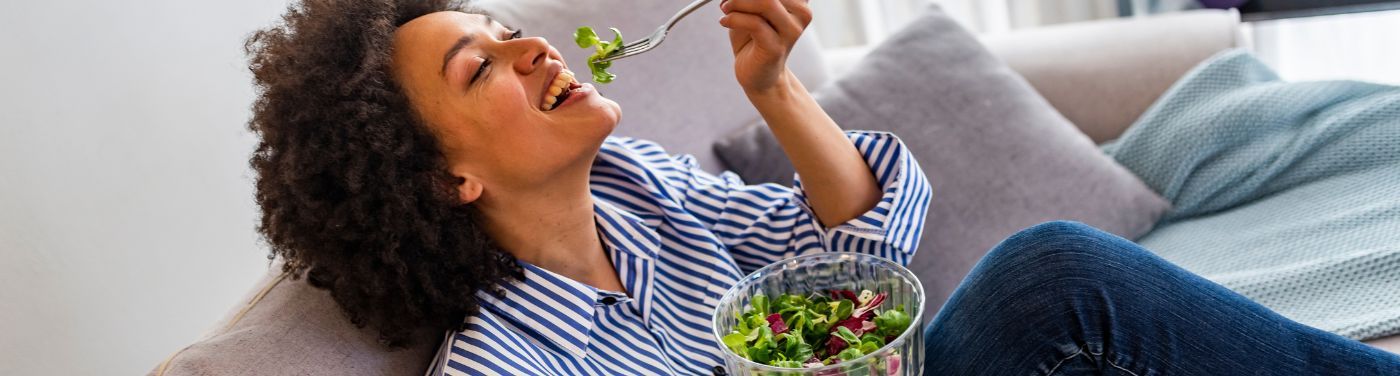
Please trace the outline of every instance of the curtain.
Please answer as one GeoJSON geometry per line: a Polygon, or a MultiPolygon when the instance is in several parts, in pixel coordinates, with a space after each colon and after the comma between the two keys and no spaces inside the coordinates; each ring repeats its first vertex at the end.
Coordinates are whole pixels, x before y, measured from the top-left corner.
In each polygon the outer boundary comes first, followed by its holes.
{"type": "Polygon", "coordinates": [[[1400,48],[1400,11],[1378,12],[1278,20],[1247,23],[1245,30],[1251,36],[1255,53],[1264,61],[1276,69],[1283,78],[1291,80],[1355,79],[1393,84],[1400,84],[1400,48]]]}
{"type": "Polygon", "coordinates": [[[937,3],[952,17],[975,33],[994,33],[1059,23],[1082,21],[1119,16],[1119,0],[816,0],[810,2],[815,16],[812,27],[823,46],[832,49],[861,47],[875,44],[906,24],[928,3],[937,3]]]}

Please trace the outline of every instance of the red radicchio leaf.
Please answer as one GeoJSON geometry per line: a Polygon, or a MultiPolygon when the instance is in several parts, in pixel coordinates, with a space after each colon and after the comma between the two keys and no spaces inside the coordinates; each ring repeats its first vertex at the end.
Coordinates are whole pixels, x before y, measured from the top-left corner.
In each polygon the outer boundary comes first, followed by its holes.
{"type": "MultiPolygon", "coordinates": [[[[843,326],[849,329],[858,337],[863,334],[863,319],[859,317],[852,317],[839,322],[831,328],[831,333],[834,333],[838,330],[835,328],[843,326]]],[[[834,336],[831,338],[840,338],[834,336]]]]}
{"type": "Polygon", "coordinates": [[[862,327],[861,328],[861,332],[868,332],[875,329],[877,327],[875,323],[871,321],[862,321],[861,323],[862,327]]]}
{"type": "Polygon", "coordinates": [[[783,320],[779,313],[773,313],[766,318],[774,335],[782,334],[790,330],[783,320]]]}
{"type": "Polygon", "coordinates": [[[882,292],[874,297],[873,299],[864,306],[867,308],[874,308],[879,306],[887,297],[887,293],[882,292]]]}
{"type": "Polygon", "coordinates": [[[866,320],[872,320],[874,315],[873,312],[887,297],[887,293],[881,293],[873,297],[868,303],[856,308],[853,312],[853,316],[858,316],[862,317],[866,320]]]}
{"type": "Polygon", "coordinates": [[[850,300],[854,303],[859,303],[859,299],[857,294],[849,290],[838,290],[842,298],[850,300]]]}
{"type": "Polygon", "coordinates": [[[847,343],[839,337],[835,336],[830,336],[827,342],[826,351],[827,356],[837,354],[849,346],[847,343]]]}

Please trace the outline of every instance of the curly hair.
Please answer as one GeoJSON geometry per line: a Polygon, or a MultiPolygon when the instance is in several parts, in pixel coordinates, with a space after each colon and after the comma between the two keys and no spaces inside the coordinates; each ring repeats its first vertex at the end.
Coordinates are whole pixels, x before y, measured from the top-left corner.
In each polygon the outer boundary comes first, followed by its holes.
{"type": "Polygon", "coordinates": [[[390,73],[391,47],[396,29],[418,16],[448,10],[481,13],[450,0],[305,0],[289,7],[281,22],[251,34],[245,45],[258,94],[249,127],[261,140],[249,162],[256,173],[256,201],[263,211],[258,230],[270,247],[269,259],[283,258],[284,270],[298,279],[304,274],[311,285],[327,290],[355,326],[376,329],[381,343],[396,347],[407,346],[431,330],[459,329],[478,308],[477,290],[502,295],[496,283],[509,278],[523,278],[519,265],[488,238],[473,206],[461,202],[455,190],[461,179],[450,174],[439,145],[390,73]]]}

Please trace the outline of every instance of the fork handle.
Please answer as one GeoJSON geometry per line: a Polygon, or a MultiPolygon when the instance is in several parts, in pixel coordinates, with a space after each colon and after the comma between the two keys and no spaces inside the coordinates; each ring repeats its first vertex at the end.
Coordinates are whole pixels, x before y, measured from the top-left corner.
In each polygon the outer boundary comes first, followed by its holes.
{"type": "Polygon", "coordinates": [[[665,30],[669,30],[680,20],[713,0],[695,0],[677,13],[664,24],[661,28],[665,30]]]}

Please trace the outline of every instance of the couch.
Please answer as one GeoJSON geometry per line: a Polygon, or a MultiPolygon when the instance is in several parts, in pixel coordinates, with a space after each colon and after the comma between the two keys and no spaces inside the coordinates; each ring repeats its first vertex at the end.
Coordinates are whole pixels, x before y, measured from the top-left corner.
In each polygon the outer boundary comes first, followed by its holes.
{"type": "MultiPolygon", "coordinates": [[[[981,37],[988,49],[1014,69],[1085,135],[1098,143],[1118,137],[1167,87],[1196,63],[1224,49],[1247,46],[1238,33],[1238,14],[1221,11],[1199,11],[1147,19],[1105,21],[1052,27],[981,37]]],[[[440,337],[426,333],[414,347],[391,351],[377,344],[371,331],[351,327],[327,294],[280,273],[280,266],[274,263],[247,295],[199,341],[168,356],[151,371],[152,375],[300,374],[421,374],[435,350],[440,337]]],[[[725,134],[745,125],[746,119],[698,133],[688,132],[684,138],[659,140],[671,150],[695,154],[709,167],[719,167],[710,146],[725,134]]],[[[847,52],[827,56],[815,65],[802,63],[811,87],[821,84],[828,69],[839,72],[848,68],[860,55],[847,52]]],[[[642,128],[622,126],[618,133],[650,138],[667,138],[668,128],[642,128]]],[[[1400,353],[1400,336],[1367,342],[1374,346],[1400,353]]],[[[649,106],[632,107],[620,99],[629,118],[636,112],[655,111],[649,106]]],[[[797,56],[817,58],[810,41],[797,56]]],[[[955,283],[961,275],[949,275],[944,278],[955,283]]],[[[647,113],[639,117],[666,117],[662,114],[647,113]]],[[[941,257],[945,255],[921,253],[919,257],[941,257]]],[[[947,291],[929,295],[946,296],[947,291]]]]}

